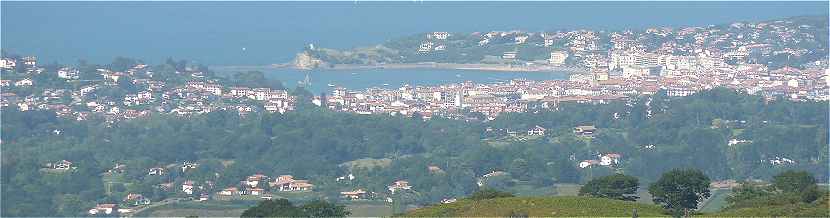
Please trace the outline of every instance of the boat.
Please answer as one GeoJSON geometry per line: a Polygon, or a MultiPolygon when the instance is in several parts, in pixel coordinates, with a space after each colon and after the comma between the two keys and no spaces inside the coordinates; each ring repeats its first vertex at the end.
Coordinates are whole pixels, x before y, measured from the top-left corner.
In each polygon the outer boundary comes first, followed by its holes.
{"type": "Polygon", "coordinates": [[[327,85],[330,87],[335,87],[335,85],[330,83],[327,85]]]}
{"type": "Polygon", "coordinates": [[[388,83],[384,83],[383,86],[389,86],[389,84],[388,83]]]}

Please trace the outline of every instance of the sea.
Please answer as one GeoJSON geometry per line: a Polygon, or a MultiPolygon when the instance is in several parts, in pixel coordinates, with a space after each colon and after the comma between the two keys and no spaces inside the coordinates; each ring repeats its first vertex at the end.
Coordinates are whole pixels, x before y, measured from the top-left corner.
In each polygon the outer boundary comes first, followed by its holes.
{"type": "MultiPolygon", "coordinates": [[[[4,52],[21,55],[36,55],[41,63],[73,64],[83,60],[94,63],[108,63],[119,56],[136,58],[151,64],[163,62],[166,58],[183,59],[211,66],[231,66],[264,65],[288,62],[307,45],[341,49],[375,45],[393,39],[431,31],[468,32],[482,32],[498,30],[550,31],[582,29],[609,30],[639,29],[657,26],[678,27],[723,24],[742,21],[760,21],[792,16],[828,14],[828,1],[799,2],[779,1],[745,2],[692,2],[676,1],[662,2],[646,1],[630,2],[620,1],[604,2],[598,1],[576,2],[559,1],[549,2],[403,1],[395,2],[357,1],[318,2],[276,2],[254,1],[238,2],[216,1],[48,1],[4,1],[0,2],[0,47],[4,52]]],[[[436,70],[356,70],[357,75],[380,77],[353,83],[364,87],[387,84],[394,85],[413,81],[424,84],[460,80],[467,77],[475,81],[496,81],[511,78],[551,78],[550,73],[436,70]]],[[[312,79],[321,83],[352,84],[339,78],[353,79],[352,72],[315,72],[312,79]]],[[[268,75],[283,80],[287,85],[296,84],[295,77],[304,77],[306,72],[281,69],[267,71],[268,75]]]]}

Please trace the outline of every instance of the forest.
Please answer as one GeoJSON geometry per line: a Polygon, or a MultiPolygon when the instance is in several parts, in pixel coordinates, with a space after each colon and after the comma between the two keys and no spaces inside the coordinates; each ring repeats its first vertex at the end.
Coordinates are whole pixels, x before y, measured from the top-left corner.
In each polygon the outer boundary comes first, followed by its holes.
{"type": "Polygon", "coordinates": [[[768,181],[776,174],[789,170],[806,170],[819,181],[828,180],[828,102],[796,102],[783,99],[768,101],[759,96],[748,95],[727,89],[714,89],[683,98],[671,98],[662,93],[605,104],[563,104],[554,110],[541,109],[527,113],[504,114],[492,121],[468,121],[434,117],[426,121],[419,116],[362,115],[336,112],[309,105],[286,113],[252,113],[242,117],[235,111],[219,111],[187,117],[158,114],[108,125],[100,119],[81,121],[60,119],[48,111],[19,111],[11,107],[2,110],[2,216],[80,216],[97,203],[119,202],[129,193],[140,193],[156,201],[177,194],[159,189],[157,185],[164,182],[179,184],[185,180],[216,182],[213,192],[235,184],[256,172],[274,176],[288,174],[315,182],[315,191],[336,199],[339,192],[359,188],[375,192],[386,192],[386,186],[397,180],[408,180],[415,192],[406,197],[411,204],[431,204],[446,198],[467,196],[479,189],[476,183],[483,175],[497,171],[505,172],[486,181],[488,187],[509,189],[519,183],[539,187],[560,183],[585,183],[596,177],[621,173],[639,178],[641,184],[654,183],[664,172],[677,168],[693,168],[701,171],[714,181],[730,179],[768,181]],[[147,176],[148,168],[179,164],[187,161],[201,164],[196,170],[186,172],[174,171],[163,177],[147,176]],[[621,154],[619,162],[609,166],[578,167],[579,162],[609,153],[621,154]],[[124,164],[124,184],[111,184],[103,177],[117,164],[124,164]],[[64,172],[49,171],[45,164],[69,160],[77,168],[64,172]],[[573,127],[590,124],[597,128],[592,138],[573,134],[573,127]],[[543,136],[528,138],[524,132],[537,125],[547,130],[543,136]],[[352,173],[357,178],[347,183],[335,182],[335,178],[352,173]]]}

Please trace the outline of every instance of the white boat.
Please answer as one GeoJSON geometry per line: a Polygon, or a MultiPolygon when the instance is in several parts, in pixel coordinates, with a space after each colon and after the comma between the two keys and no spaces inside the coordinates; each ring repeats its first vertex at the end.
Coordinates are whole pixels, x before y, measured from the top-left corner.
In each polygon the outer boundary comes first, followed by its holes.
{"type": "Polygon", "coordinates": [[[335,87],[335,85],[330,83],[327,85],[330,87],[335,87]]]}

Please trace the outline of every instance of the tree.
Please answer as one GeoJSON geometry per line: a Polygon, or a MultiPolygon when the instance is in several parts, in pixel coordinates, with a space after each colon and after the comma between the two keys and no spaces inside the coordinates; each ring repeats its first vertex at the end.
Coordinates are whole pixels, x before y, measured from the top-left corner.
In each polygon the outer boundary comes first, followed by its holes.
{"type": "Polygon", "coordinates": [[[638,178],[621,174],[616,174],[593,179],[579,189],[579,195],[583,196],[587,196],[622,200],[633,201],[639,198],[636,194],[639,187],[638,178]]]}
{"type": "Polygon", "coordinates": [[[805,171],[800,171],[788,170],[777,175],[773,177],[772,183],[775,188],[782,191],[786,193],[797,193],[806,190],[812,186],[816,186],[816,179],[809,173],[805,171]]]}
{"type": "Polygon", "coordinates": [[[674,169],[663,174],[660,179],[649,187],[649,192],[653,197],[654,203],[659,204],[673,212],[675,216],[679,216],[686,209],[696,209],[700,201],[711,196],[709,188],[710,183],[710,179],[699,170],[695,169],[674,169]]]}
{"type": "Polygon", "coordinates": [[[484,188],[472,194],[470,198],[474,200],[481,200],[499,198],[509,197],[513,197],[515,196],[511,193],[497,190],[496,189],[484,188]]]}
{"type": "Polygon", "coordinates": [[[111,69],[114,71],[125,71],[139,63],[140,62],[130,58],[122,57],[121,58],[120,56],[115,58],[111,64],[111,69]]]}
{"type": "Polygon", "coordinates": [[[337,205],[333,203],[328,202],[324,200],[315,200],[305,204],[301,207],[305,214],[310,217],[345,217],[351,214],[343,205],[337,205]]]}
{"type": "Polygon", "coordinates": [[[296,207],[289,201],[285,199],[278,199],[276,200],[270,200],[262,201],[257,205],[244,211],[241,217],[299,217],[306,216],[302,209],[296,207]]]}
{"type": "Polygon", "coordinates": [[[269,200],[261,202],[256,206],[248,209],[244,211],[241,217],[344,217],[350,215],[350,212],[345,209],[345,206],[333,204],[324,200],[313,200],[301,206],[295,206],[289,201],[285,199],[279,199],[277,200],[269,200]]]}

